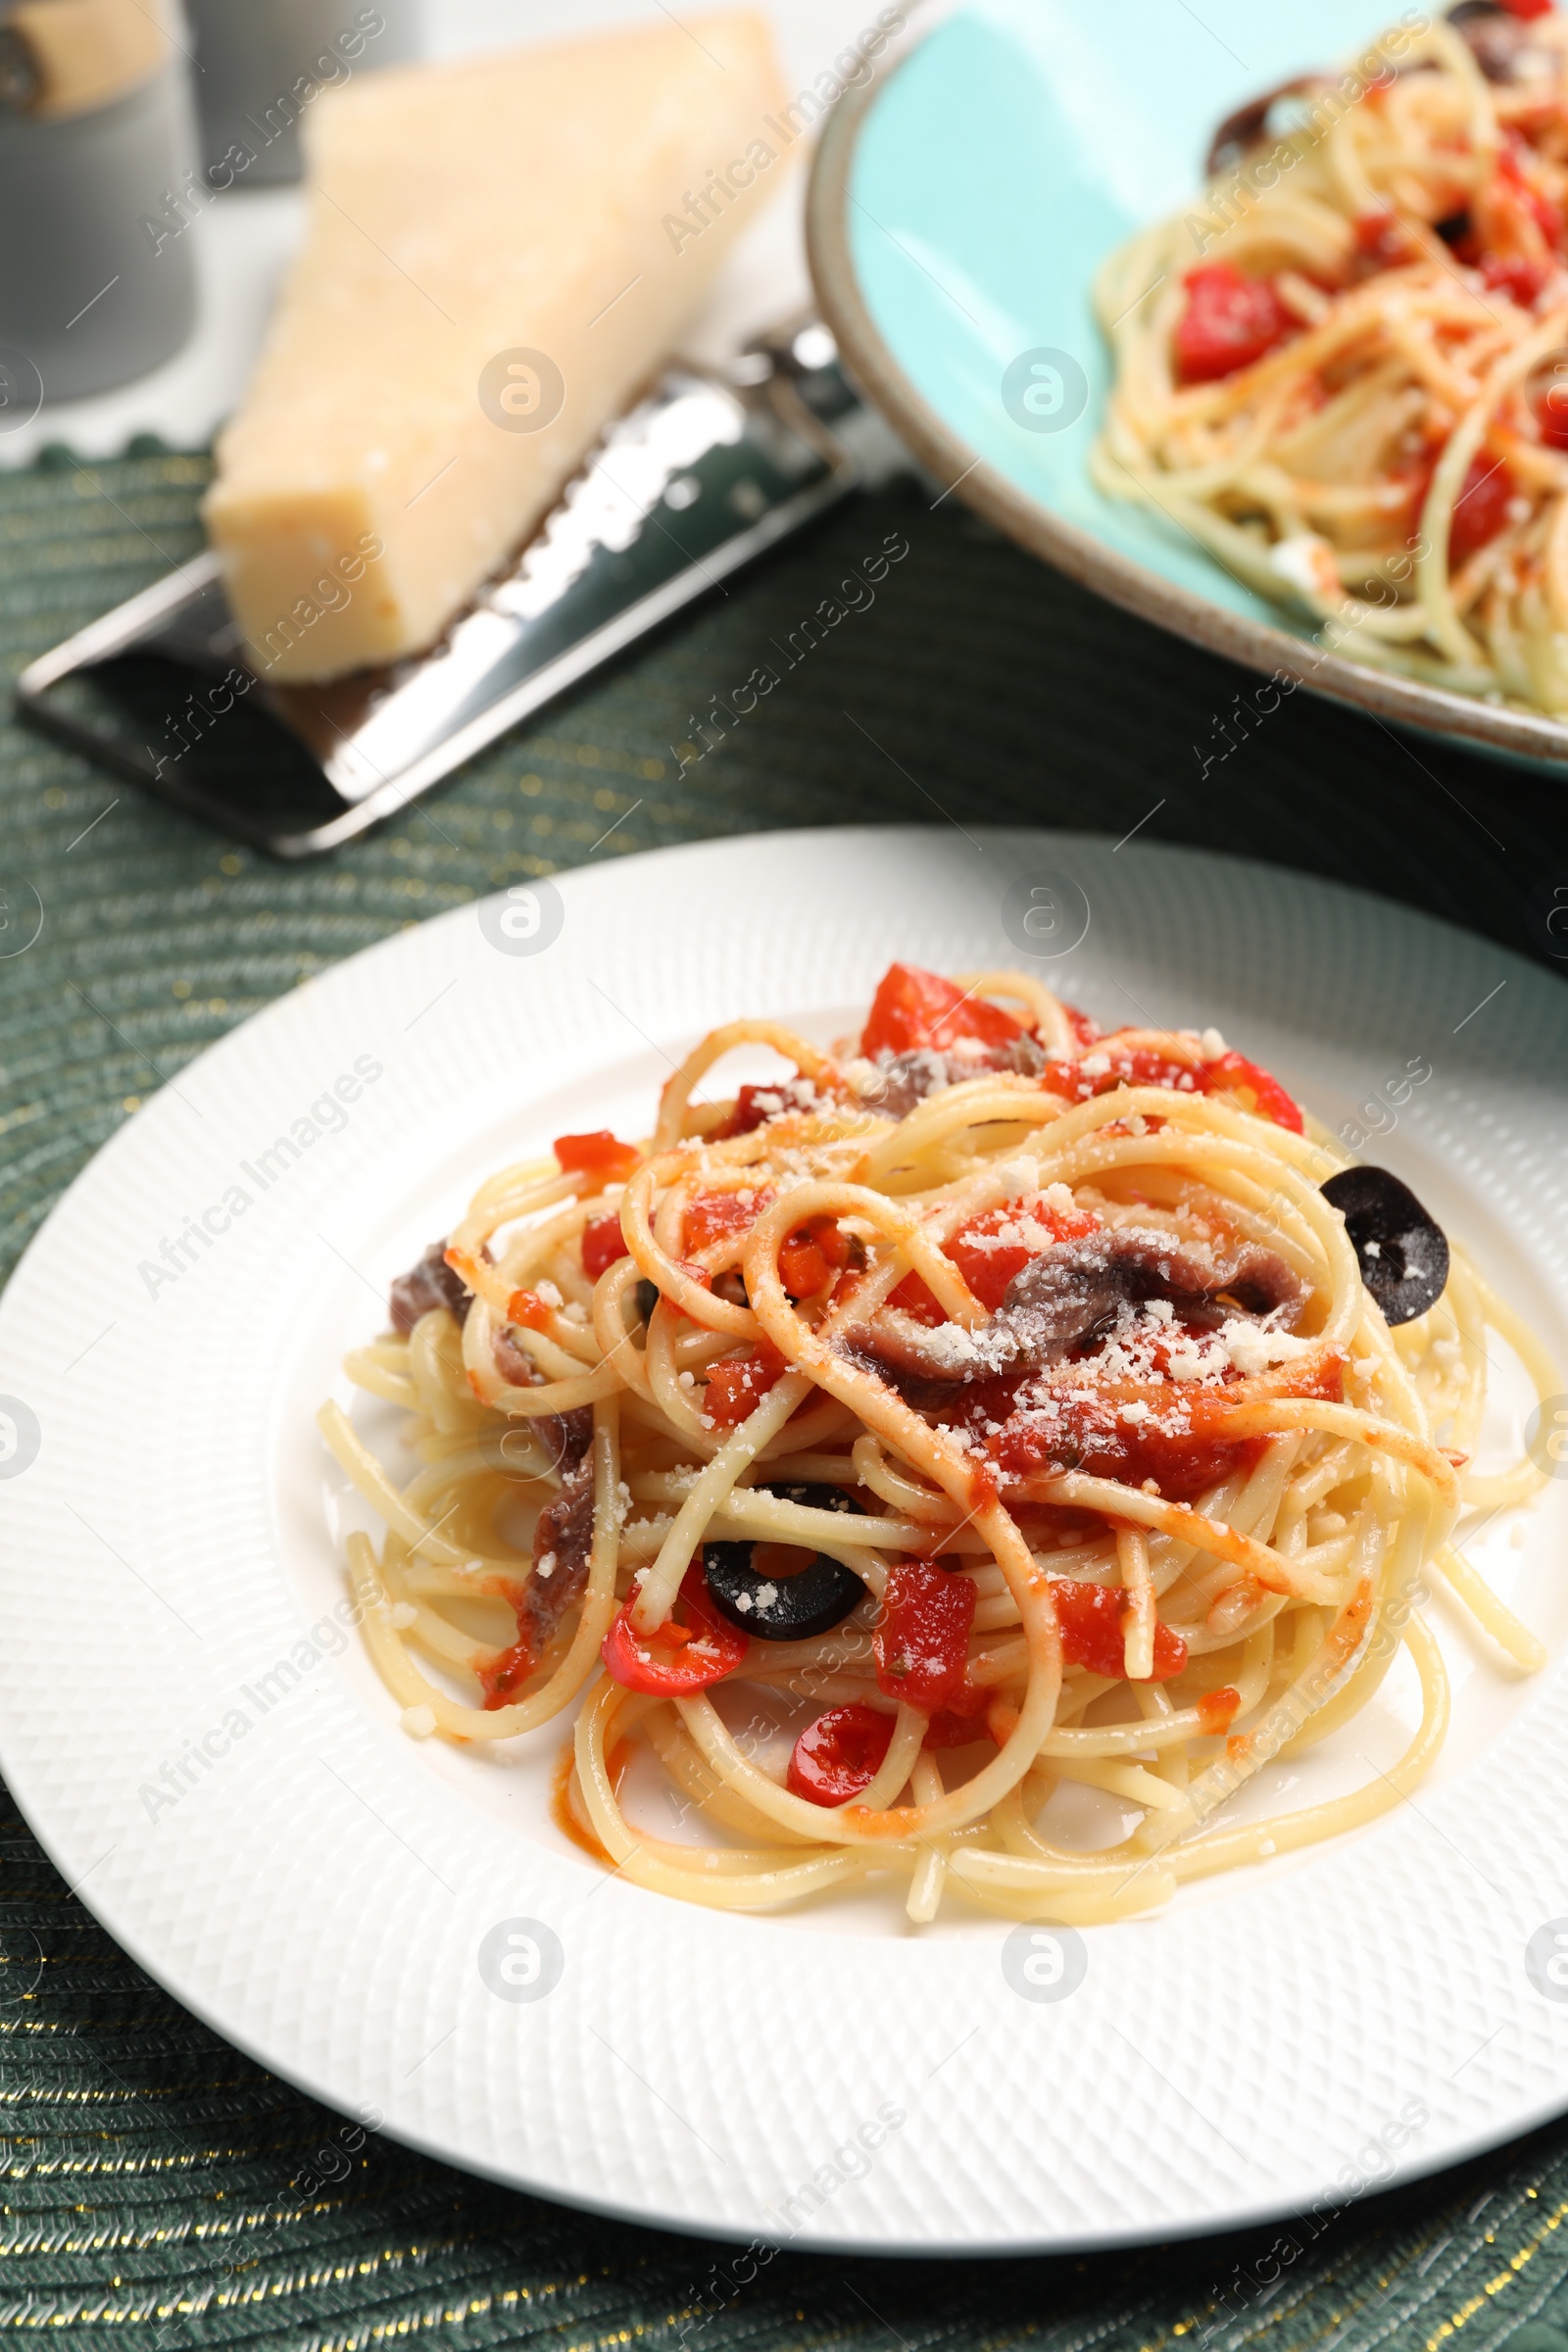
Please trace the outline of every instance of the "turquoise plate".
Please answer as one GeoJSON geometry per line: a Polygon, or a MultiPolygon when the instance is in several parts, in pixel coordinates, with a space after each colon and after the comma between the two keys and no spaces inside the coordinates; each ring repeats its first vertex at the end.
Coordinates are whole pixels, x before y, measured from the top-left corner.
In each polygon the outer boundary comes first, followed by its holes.
{"type": "Polygon", "coordinates": [[[1568,726],[1522,709],[1480,702],[1386,674],[1324,652],[1308,632],[1228,573],[1175,523],[1101,494],[1087,468],[1111,375],[1091,294],[1100,263],[1135,229],[1184,206],[1200,212],[1205,155],[1215,126],[1241,103],[1304,71],[1333,66],[1371,43],[1397,15],[1357,0],[1318,0],[1311,6],[1219,0],[970,0],[933,24],[923,17],[874,80],[848,94],[831,118],[817,158],[810,201],[810,255],[820,300],[848,363],[910,447],[945,486],[1048,561],[1126,607],[1210,649],[1406,726],[1531,765],[1568,765],[1568,726]]]}

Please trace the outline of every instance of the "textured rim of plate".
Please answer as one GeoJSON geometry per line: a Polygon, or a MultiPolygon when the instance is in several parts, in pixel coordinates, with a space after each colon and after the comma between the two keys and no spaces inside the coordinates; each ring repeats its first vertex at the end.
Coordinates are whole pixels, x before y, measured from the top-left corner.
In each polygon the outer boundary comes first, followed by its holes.
{"type": "Polygon", "coordinates": [[[1061,571],[1126,610],[1224,658],[1266,673],[1281,672],[1325,697],[1432,735],[1554,771],[1568,767],[1568,724],[1525,711],[1504,710],[1328,654],[1283,629],[1237,614],[1106,546],[1020,489],[955,431],[912,380],[885,338],[858,279],[850,231],[850,209],[859,137],[871,112],[896,90],[899,69],[923,42],[938,38],[958,10],[947,10],[935,24],[923,24],[901,42],[891,73],[846,91],[826,124],[814,161],[807,213],[808,254],[819,303],[854,375],[924,466],[987,520],[1061,571]]]}
{"type": "Polygon", "coordinates": [[[1568,2014],[1530,1990],[1521,1942],[1568,1884],[1568,1821],[1531,1796],[1568,1774],[1568,1678],[1550,1671],[1522,1714],[1424,1807],[1162,1918],[1091,1933],[1088,1981],[1062,2005],[1020,2003],[1004,1986],[996,1930],[908,1940],[721,1917],[617,1884],[581,1857],[546,1853],[455,1793],[416,1746],[331,1663],[155,1820],[133,1790],[304,1632],[269,1491],[278,1453],[316,1444],[308,1414],[284,1415],[288,1346],[313,1310],[352,1344],[374,1325],[357,1279],[325,1254],[371,1248],[367,1221],[442,1167],[442,1132],[506,1113],[530,1145],[528,1102],[565,1071],[607,1072],[737,1011],[855,1004],[893,952],[953,965],[1005,956],[1001,898],[1019,874],[1081,889],[1120,969],[1185,1002],[1189,987],[1250,1018],[1261,1046],[1383,1054],[1382,1029],[1509,986],[1508,1051],[1471,1039],[1413,1124],[1423,1150],[1491,1199],[1564,1311],[1563,1089],[1525,1076],[1563,1065],[1564,1001],[1551,977],[1479,939],[1343,888],[1206,854],[1033,833],[987,834],[972,861],[943,829],[779,834],[658,853],[559,880],[565,931],[537,960],[496,955],[469,906],[367,951],[278,1003],[188,1066],[101,1152],[45,1223],[0,1304],[0,1387],[31,1402],[45,1442],[27,1474],[0,1481],[0,1769],[58,1867],[114,1936],[179,2000],[263,2064],[339,2110],[379,2110],[390,2134],[471,2171],[597,2211],[681,2230],[879,2253],[1062,2250],[1207,2232],[1311,2205],[1370,2132],[1418,2092],[1431,2120],[1394,2177],[1423,2174],[1518,2133],[1568,2105],[1568,2014]],[[348,1127],[152,1304],[137,1278],[179,1206],[215,1197],[215,1176],[363,1053],[384,1061],[395,1084],[366,1090],[348,1127]],[[518,2007],[480,1984],[477,1946],[497,1922],[521,1917],[563,1928],[567,1969],[548,2000],[518,2007]],[[890,2102],[903,2114],[859,2178],[796,2213],[782,2203],[890,2102]],[[1486,1853],[1508,1897],[1500,1921],[1449,1841],[1486,1853]]]}

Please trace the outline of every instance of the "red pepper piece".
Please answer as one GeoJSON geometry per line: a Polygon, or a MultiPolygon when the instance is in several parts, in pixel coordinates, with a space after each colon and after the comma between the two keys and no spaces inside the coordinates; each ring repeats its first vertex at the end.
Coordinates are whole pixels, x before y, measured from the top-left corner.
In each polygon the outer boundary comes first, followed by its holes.
{"type": "Polygon", "coordinates": [[[652,1635],[639,1634],[630,1623],[636,1596],[628,1600],[613,1620],[601,1647],[606,1671],[622,1687],[641,1692],[665,1696],[689,1695],[706,1689],[732,1672],[743,1662],[749,1645],[746,1636],[720,1617],[710,1601],[702,1563],[694,1561],[682,1583],[677,1607],[685,1612],[685,1624],[672,1618],[652,1635]]]}
{"type": "Polygon", "coordinates": [[[794,1794],[821,1807],[835,1807],[854,1799],[870,1784],[887,1756],[896,1719],[864,1703],[855,1703],[826,1711],[802,1733],[791,1755],[786,1784],[794,1794]]]}

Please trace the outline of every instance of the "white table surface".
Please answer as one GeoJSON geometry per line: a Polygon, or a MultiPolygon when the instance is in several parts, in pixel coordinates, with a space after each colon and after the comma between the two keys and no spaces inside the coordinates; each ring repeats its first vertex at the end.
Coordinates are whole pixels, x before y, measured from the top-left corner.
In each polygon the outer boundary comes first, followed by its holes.
{"type": "MultiPolygon", "coordinates": [[[[46,404],[32,422],[0,441],[0,466],[25,465],[48,442],[63,442],[86,458],[115,455],[135,433],[154,432],[175,447],[203,446],[235,405],[250,372],[283,272],[302,233],[304,207],[299,188],[237,188],[215,199],[185,232],[195,240],[200,293],[199,322],[192,340],[172,362],[131,384],[92,399],[46,404]]],[[[689,349],[702,354],[810,302],[802,228],[806,173],[798,170],[779,198],[733,253],[689,349]]],[[[433,56],[450,56],[579,35],[606,25],[670,15],[661,0],[424,0],[426,51],[433,56]]],[[[880,0],[760,0],[777,25],[790,87],[804,87],[875,20],[880,0]]]]}

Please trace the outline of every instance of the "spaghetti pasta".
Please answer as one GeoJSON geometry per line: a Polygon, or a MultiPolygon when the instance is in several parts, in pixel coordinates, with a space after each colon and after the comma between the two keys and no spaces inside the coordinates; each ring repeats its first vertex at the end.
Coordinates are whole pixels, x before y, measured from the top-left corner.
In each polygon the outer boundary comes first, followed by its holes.
{"type": "Polygon", "coordinates": [[[930,1921],[949,1893],[1021,1919],[1104,1920],[1159,1904],[1185,1880],[1348,1829],[1406,1794],[1440,1747],[1448,1702],[1441,1656],[1415,1602],[1427,1567],[1521,1669],[1543,1653],[1451,1542],[1467,1503],[1525,1500],[1539,1480],[1530,1461],[1481,1481],[1471,1465],[1485,1396],[1488,1323],[1506,1332],[1544,1396],[1558,1380],[1549,1358],[1395,1181],[1359,1170],[1342,1214],[1346,1161],[1272,1077],[1208,1031],[1105,1035],[1023,975],[939,976],[895,964],[859,1037],[828,1054],[771,1022],[717,1030],[669,1081],[648,1143],[580,1135],[486,1183],[455,1233],[393,1288],[394,1332],[348,1357],[348,1376],[374,1399],[411,1410],[415,1475],[400,1487],[335,1402],[321,1409],[324,1438],[385,1532],[348,1538],[348,1565],[372,1660],[413,1732],[496,1744],[576,1716],[564,1795],[572,1834],[639,1885],[719,1908],[763,1909],[876,1879],[903,1884],[911,1919],[930,1921]],[[1266,1761],[1307,1747],[1365,1707],[1402,1648],[1420,1679],[1423,1720],[1403,1759],[1351,1795],[1246,1827],[1214,1817],[1266,1761]],[[1075,1783],[1121,1807],[1122,1835],[1105,1850],[1070,1851],[1041,1827],[1053,1791],[1075,1783]],[[707,1836],[699,1845],[639,1825],[624,1781],[637,1754],[707,1836]],[[794,1067],[716,1104],[696,1090],[725,1053],[761,1043],[794,1067]],[[1383,1183],[1404,1239],[1368,1238],[1383,1183]]]}
{"type": "Polygon", "coordinates": [[[1463,0],[1446,21],[1403,20],[1353,72],[1303,80],[1234,119],[1216,151],[1242,160],[1194,210],[1136,236],[1103,266],[1096,301],[1115,357],[1115,384],[1092,471],[1104,493],[1160,511],[1255,591],[1315,620],[1334,651],[1454,690],[1560,713],[1568,709],[1568,24],[1546,0],[1463,0]]]}

